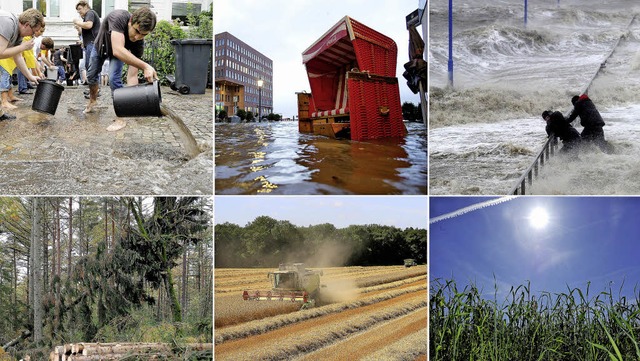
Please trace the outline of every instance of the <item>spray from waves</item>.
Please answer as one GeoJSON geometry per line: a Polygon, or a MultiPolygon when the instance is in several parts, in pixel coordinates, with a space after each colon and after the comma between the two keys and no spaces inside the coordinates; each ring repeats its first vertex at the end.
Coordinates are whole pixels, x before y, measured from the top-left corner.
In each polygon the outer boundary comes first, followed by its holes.
{"type": "Polygon", "coordinates": [[[640,51],[638,51],[632,60],[631,65],[632,70],[640,70],[640,51]]]}
{"type": "Polygon", "coordinates": [[[492,206],[515,199],[518,196],[509,196],[483,202],[471,205],[443,215],[432,218],[429,221],[430,224],[457,217],[473,211],[475,211],[487,207],[492,206]]]}
{"type": "Polygon", "coordinates": [[[553,12],[553,20],[559,22],[564,25],[575,25],[595,27],[602,27],[611,26],[611,24],[623,21],[629,17],[629,13],[637,11],[637,5],[634,10],[628,8],[620,9],[611,8],[610,11],[589,11],[585,11],[577,7],[563,8],[553,12]]]}
{"type": "Polygon", "coordinates": [[[521,89],[495,88],[479,88],[459,90],[450,88],[443,88],[431,87],[430,92],[430,127],[434,128],[454,125],[476,123],[493,123],[510,119],[539,117],[544,110],[549,109],[564,111],[570,108],[570,98],[574,93],[550,89],[548,90],[542,89],[523,94],[521,89]]]}
{"type": "Polygon", "coordinates": [[[543,169],[540,176],[532,185],[529,190],[533,194],[562,195],[631,195],[640,193],[640,183],[636,182],[640,175],[640,159],[636,145],[628,141],[615,141],[616,137],[609,137],[616,150],[616,154],[606,154],[596,150],[581,153],[579,159],[570,161],[561,158],[557,159],[553,158],[543,169]]]}
{"type": "MultiPolygon", "coordinates": [[[[570,101],[572,96],[578,94],[578,88],[565,90],[549,88],[526,92],[526,89],[518,89],[516,84],[516,88],[511,89],[507,84],[503,88],[493,87],[480,87],[468,89],[430,87],[430,101],[429,122],[430,128],[467,124],[486,123],[496,123],[504,120],[534,118],[541,121],[541,113],[545,110],[557,110],[568,116],[572,108],[570,101]]],[[[640,92],[640,83],[620,84],[618,78],[611,79],[605,76],[599,76],[594,82],[589,91],[589,95],[601,112],[609,108],[637,104],[640,92]]],[[[640,69],[640,50],[636,58],[640,69]]],[[[573,126],[578,126],[576,121],[573,126]]]]}
{"type": "Polygon", "coordinates": [[[551,46],[555,43],[550,34],[535,30],[529,30],[508,26],[494,24],[470,30],[457,34],[458,38],[457,40],[467,45],[467,48],[470,54],[484,58],[501,55],[506,56],[536,54],[553,50],[551,46]]]}

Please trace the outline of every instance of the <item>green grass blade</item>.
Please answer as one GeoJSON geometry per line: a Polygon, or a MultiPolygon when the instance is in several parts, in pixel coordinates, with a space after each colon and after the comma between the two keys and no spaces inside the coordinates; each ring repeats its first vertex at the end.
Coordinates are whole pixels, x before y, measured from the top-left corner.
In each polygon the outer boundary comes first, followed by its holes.
{"type": "Polygon", "coordinates": [[[608,330],[604,325],[604,324],[601,319],[598,319],[598,321],[605,333],[610,343],[614,349],[615,353],[616,354],[618,358],[616,359],[619,361],[623,361],[623,359],[619,349],[616,343],[612,337],[608,330]]]}

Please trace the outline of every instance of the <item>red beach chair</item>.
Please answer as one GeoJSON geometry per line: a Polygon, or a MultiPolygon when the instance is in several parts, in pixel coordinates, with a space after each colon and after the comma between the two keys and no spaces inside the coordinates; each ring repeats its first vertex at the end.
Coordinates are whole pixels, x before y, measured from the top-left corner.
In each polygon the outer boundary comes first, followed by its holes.
{"type": "Polygon", "coordinates": [[[396,76],[397,46],[392,39],[346,16],[302,53],[312,93],[298,93],[299,131],[336,137],[349,137],[353,140],[364,140],[403,136],[407,133],[402,118],[398,81],[396,76]]]}

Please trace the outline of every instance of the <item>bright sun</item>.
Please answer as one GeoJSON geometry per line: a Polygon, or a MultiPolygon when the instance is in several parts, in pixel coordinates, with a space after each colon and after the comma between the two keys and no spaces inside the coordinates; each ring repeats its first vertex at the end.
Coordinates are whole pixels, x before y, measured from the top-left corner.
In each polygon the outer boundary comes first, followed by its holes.
{"type": "Polygon", "coordinates": [[[543,228],[548,224],[549,218],[547,211],[545,209],[537,207],[533,209],[529,217],[529,221],[532,227],[539,229],[543,228]]]}

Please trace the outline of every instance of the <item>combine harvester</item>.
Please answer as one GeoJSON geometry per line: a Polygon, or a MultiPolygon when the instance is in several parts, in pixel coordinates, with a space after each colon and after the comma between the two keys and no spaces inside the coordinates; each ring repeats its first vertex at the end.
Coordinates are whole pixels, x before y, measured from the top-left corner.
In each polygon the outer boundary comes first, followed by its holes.
{"type": "Polygon", "coordinates": [[[401,107],[398,80],[396,76],[397,46],[392,39],[346,16],[302,53],[303,59],[312,93],[297,93],[298,99],[299,132],[323,135],[333,138],[346,138],[358,141],[406,136],[407,131],[404,125],[401,107]]]}
{"type": "Polygon", "coordinates": [[[315,270],[305,269],[304,263],[294,263],[292,264],[280,264],[278,270],[268,273],[268,276],[271,280],[273,288],[270,290],[243,291],[243,300],[258,301],[271,301],[302,302],[301,309],[314,307],[319,296],[320,287],[320,278],[323,274],[322,270],[315,270]]]}

